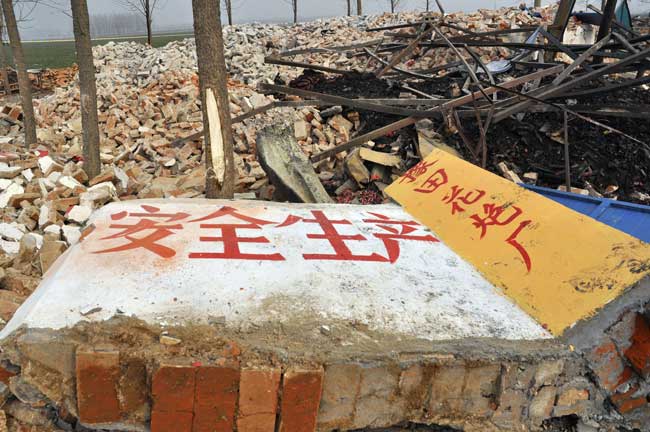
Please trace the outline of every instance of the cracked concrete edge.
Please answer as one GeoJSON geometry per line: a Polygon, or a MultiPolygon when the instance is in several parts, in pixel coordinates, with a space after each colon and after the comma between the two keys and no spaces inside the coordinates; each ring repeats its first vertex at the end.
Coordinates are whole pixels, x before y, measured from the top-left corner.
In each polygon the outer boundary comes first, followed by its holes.
{"type": "Polygon", "coordinates": [[[591,317],[578,322],[564,333],[559,341],[566,344],[574,346],[579,351],[585,352],[599,345],[606,336],[605,332],[619,321],[623,315],[629,312],[634,311],[642,312],[650,302],[650,276],[646,276],[613,301],[608,304],[598,311],[591,317]]]}

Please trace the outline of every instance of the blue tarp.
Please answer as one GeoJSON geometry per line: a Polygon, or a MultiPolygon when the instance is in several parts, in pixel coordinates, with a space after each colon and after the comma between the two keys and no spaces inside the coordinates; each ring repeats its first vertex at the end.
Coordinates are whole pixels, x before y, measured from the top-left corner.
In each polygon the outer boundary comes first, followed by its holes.
{"type": "Polygon", "coordinates": [[[650,243],[650,206],[641,205],[601,198],[597,198],[540,187],[528,185],[521,185],[527,188],[568,207],[578,212],[591,217],[605,224],[636,237],[645,242],[650,243]]]}

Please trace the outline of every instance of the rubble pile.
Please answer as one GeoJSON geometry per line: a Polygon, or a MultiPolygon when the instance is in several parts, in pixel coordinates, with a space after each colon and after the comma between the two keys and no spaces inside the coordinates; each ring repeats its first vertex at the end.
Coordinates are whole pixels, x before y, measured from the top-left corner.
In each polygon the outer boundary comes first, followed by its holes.
{"type": "MultiPolygon", "coordinates": [[[[23,146],[21,106],[6,103],[0,112],[0,326],[9,320],[58,257],[95,228],[87,225],[93,211],[111,202],[150,198],[196,198],[204,196],[205,182],[204,154],[201,140],[188,139],[202,130],[194,40],[187,39],[156,50],[136,43],[112,43],[94,48],[97,76],[102,172],[92,179],[83,172],[83,141],[78,85],[69,79],[74,69],[47,74],[56,87],[52,93],[35,101],[39,142],[28,149],[23,146]]],[[[258,158],[258,135],[268,126],[288,125],[301,151],[310,158],[407,116],[348,107],[341,103],[311,103],[304,97],[262,91],[263,85],[286,85],[296,89],[332,94],[340,97],[402,100],[431,96],[452,100],[468,93],[464,73],[442,69],[433,72],[442,81],[408,90],[389,79],[378,79],[373,73],[381,65],[347,51],[327,48],[367,43],[391,36],[407,44],[417,35],[418,26],[372,31],[367,29],[423,20],[423,14],[408,14],[338,18],[290,26],[254,24],[224,28],[225,54],[230,77],[229,94],[233,123],[238,198],[275,199],[276,192],[258,158]],[[293,62],[353,72],[335,77],[267,61],[269,57],[294,50],[293,62]],[[275,103],[286,103],[258,115],[253,113],[275,103]]],[[[383,189],[438,147],[470,159],[462,133],[478,143],[480,131],[460,128],[450,117],[441,122],[421,118],[410,127],[393,131],[313,163],[314,171],[328,194],[340,203],[379,204],[387,200],[383,189]]],[[[487,372],[490,391],[514,391],[517,405],[535,404],[539,419],[576,415],[574,404],[591,411],[596,391],[587,380],[576,383],[565,382],[564,362],[555,363],[538,379],[516,388],[500,387],[505,368],[487,372]]],[[[510,158],[539,160],[539,153],[532,159],[525,150],[512,153],[536,136],[544,146],[555,140],[550,154],[560,153],[559,128],[556,123],[527,127],[505,121],[507,133],[492,132],[488,142],[504,141],[511,150],[494,145],[487,167],[517,182],[520,176],[532,183],[538,183],[537,167],[503,162],[510,158]]],[[[43,406],[44,396],[20,378],[0,377],[0,399],[11,400],[6,409],[10,425],[24,423],[55,431],[53,423],[72,431],[65,414],[43,406]]],[[[463,37],[458,25],[476,33],[536,26],[553,21],[555,6],[532,11],[512,8],[446,16],[448,36],[463,37]]],[[[449,48],[416,50],[396,66],[416,73],[458,61],[457,54],[449,48]]],[[[484,63],[505,59],[514,53],[509,47],[475,47],[474,51],[484,63]]],[[[561,178],[563,166],[558,154],[555,171],[541,172],[540,177],[561,178]]],[[[593,170],[583,161],[572,169],[582,178],[593,170]]],[[[533,375],[533,367],[513,364],[513,370],[533,375]]],[[[520,42],[524,32],[505,35],[502,40],[520,42]]],[[[606,136],[600,129],[589,126],[593,136],[606,136]]],[[[530,116],[552,116],[556,113],[535,113],[530,116]]],[[[173,337],[164,335],[167,342],[178,343],[173,337]]],[[[0,432],[2,428],[4,411],[0,410],[0,432]]],[[[507,79],[518,78],[514,72],[507,79]]]]}

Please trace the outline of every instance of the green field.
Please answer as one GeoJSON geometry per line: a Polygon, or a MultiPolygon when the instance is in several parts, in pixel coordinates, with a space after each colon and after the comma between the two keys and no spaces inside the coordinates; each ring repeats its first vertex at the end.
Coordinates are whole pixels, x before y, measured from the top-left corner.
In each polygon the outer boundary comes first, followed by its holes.
{"type": "MultiPolygon", "coordinates": [[[[60,68],[70,66],[76,62],[74,41],[70,40],[60,40],[56,41],[24,41],[24,48],[28,68],[60,68]]],[[[188,33],[171,34],[155,35],[153,41],[154,47],[160,47],[165,45],[172,41],[184,39],[193,36],[188,33]]],[[[142,36],[137,36],[133,37],[104,38],[93,40],[93,45],[101,45],[113,41],[117,42],[134,41],[141,43],[146,43],[146,37],[142,36]]],[[[5,46],[6,52],[11,56],[11,51],[9,47],[5,46]]]]}

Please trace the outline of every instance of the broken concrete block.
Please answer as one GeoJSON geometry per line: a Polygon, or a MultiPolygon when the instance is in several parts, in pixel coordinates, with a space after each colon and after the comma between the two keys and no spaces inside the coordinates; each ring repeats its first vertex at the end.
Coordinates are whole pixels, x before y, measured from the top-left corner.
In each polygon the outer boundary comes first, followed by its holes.
{"type": "Polygon", "coordinates": [[[80,189],[84,190],[86,189],[84,185],[83,185],[73,177],[71,176],[62,176],[58,179],[57,183],[58,185],[71,189],[80,189]]]}
{"type": "Polygon", "coordinates": [[[311,125],[305,121],[301,120],[294,123],[294,134],[295,138],[299,141],[303,141],[307,139],[310,135],[311,125]]]}
{"type": "Polygon", "coordinates": [[[63,233],[63,237],[66,241],[68,245],[72,246],[78,243],[82,235],[81,228],[77,226],[73,225],[64,225],[62,228],[63,233]]]}
{"type": "Polygon", "coordinates": [[[353,149],[348,155],[345,160],[345,167],[348,173],[356,183],[362,186],[368,184],[370,180],[370,173],[368,169],[365,165],[360,155],[360,149],[353,149]]]}
{"type": "Polygon", "coordinates": [[[6,208],[9,204],[9,202],[13,196],[23,194],[25,191],[23,187],[13,182],[0,196],[0,208],[6,208]]]}
{"type": "Polygon", "coordinates": [[[41,171],[45,177],[49,177],[53,172],[59,172],[63,171],[63,166],[62,166],[56,162],[48,155],[38,159],[38,165],[41,171]]]}
{"type": "Polygon", "coordinates": [[[288,200],[307,203],[326,202],[332,201],[323,187],[310,162],[298,146],[289,129],[274,126],[266,128],[259,133],[257,137],[258,154],[262,165],[272,183],[276,186],[278,192],[285,196],[288,200]]]}
{"type": "Polygon", "coordinates": [[[7,223],[0,223],[0,237],[6,240],[13,241],[20,241],[24,235],[26,230],[24,226],[14,223],[9,224],[7,223]]]}
{"type": "Polygon", "coordinates": [[[68,220],[76,223],[82,225],[89,219],[92,213],[92,208],[84,206],[78,205],[71,208],[69,212],[67,213],[66,218],[68,220]]]}
{"type": "Polygon", "coordinates": [[[12,179],[18,176],[23,170],[20,166],[14,167],[0,166],[0,178],[3,179],[12,179]]]}
{"type": "Polygon", "coordinates": [[[42,273],[45,274],[54,263],[65,251],[67,247],[66,243],[61,241],[48,241],[44,242],[40,252],[40,264],[42,273]]]}
{"type": "Polygon", "coordinates": [[[398,155],[375,151],[369,149],[363,148],[359,148],[359,155],[363,160],[390,167],[399,167],[401,164],[401,159],[398,155]]]}

